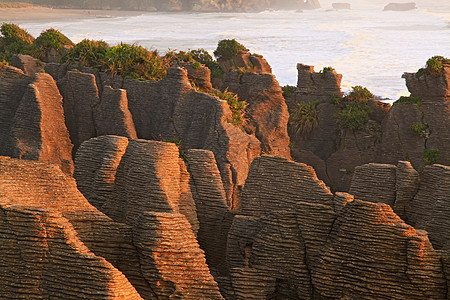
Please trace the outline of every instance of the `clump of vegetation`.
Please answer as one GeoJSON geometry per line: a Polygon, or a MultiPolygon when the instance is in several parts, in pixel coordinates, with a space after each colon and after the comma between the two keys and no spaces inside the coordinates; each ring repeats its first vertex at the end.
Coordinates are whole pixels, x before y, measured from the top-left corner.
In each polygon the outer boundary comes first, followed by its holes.
{"type": "Polygon", "coordinates": [[[219,65],[207,51],[203,49],[199,49],[195,50],[191,50],[190,53],[191,53],[194,60],[203,64],[211,70],[211,78],[222,78],[223,76],[223,72],[219,65]]]}
{"type": "Polygon", "coordinates": [[[213,89],[210,94],[217,97],[222,100],[226,101],[232,113],[232,118],[227,120],[231,124],[244,128],[246,123],[245,112],[245,108],[248,104],[244,101],[239,101],[238,96],[233,93],[228,91],[227,89],[223,92],[217,89],[213,89]]]}
{"type": "Polygon", "coordinates": [[[430,165],[434,164],[439,163],[439,149],[425,149],[423,155],[423,161],[425,165],[430,165]]]}
{"type": "Polygon", "coordinates": [[[0,59],[8,61],[11,59],[14,54],[26,54],[29,49],[33,43],[34,39],[27,31],[14,24],[3,23],[0,29],[2,35],[0,38],[0,59]]]}
{"type": "Polygon", "coordinates": [[[245,47],[234,39],[225,39],[220,41],[219,41],[217,49],[214,52],[214,56],[219,59],[229,59],[238,54],[239,51],[243,51],[247,50],[245,47]]]}
{"type": "Polygon", "coordinates": [[[107,59],[106,63],[109,70],[112,74],[118,74],[124,77],[133,79],[154,80],[159,80],[165,77],[169,63],[158,55],[157,51],[150,51],[141,46],[133,44],[133,45],[121,43],[119,45],[111,47],[107,53],[106,57],[107,59]]]}
{"type": "Polygon", "coordinates": [[[363,129],[365,124],[369,121],[369,114],[372,110],[367,105],[361,102],[350,103],[345,105],[343,109],[339,111],[339,123],[342,127],[354,130],[359,130],[363,129]]]}
{"type": "Polygon", "coordinates": [[[419,69],[416,73],[416,77],[418,78],[425,74],[425,72],[426,72],[434,76],[437,76],[442,72],[444,63],[445,64],[450,64],[450,59],[446,58],[442,56],[434,56],[427,60],[427,62],[425,68],[423,68],[419,69]]]}
{"type": "Polygon", "coordinates": [[[421,123],[415,123],[410,126],[410,130],[418,135],[422,137],[427,137],[428,135],[428,130],[429,126],[427,124],[421,123]]]}
{"type": "Polygon", "coordinates": [[[331,72],[335,72],[335,69],[333,67],[329,66],[330,67],[325,67],[320,71],[318,72],[321,74],[323,75],[321,76],[325,76],[325,74],[331,72]]]}
{"type": "Polygon", "coordinates": [[[164,141],[164,142],[173,143],[178,147],[179,153],[179,158],[180,158],[185,162],[187,162],[188,161],[187,156],[183,148],[183,144],[181,140],[181,139],[176,138],[172,138],[164,141]]]}
{"type": "Polygon", "coordinates": [[[68,38],[63,34],[56,29],[50,28],[50,29],[43,31],[40,36],[35,39],[31,47],[30,52],[31,55],[37,58],[42,59],[48,55],[51,49],[54,49],[57,53],[62,54],[63,50],[65,46],[73,47],[74,43],[68,38]]]}
{"type": "Polygon", "coordinates": [[[282,86],[282,90],[283,96],[286,100],[287,99],[293,95],[296,90],[296,87],[294,86],[288,85],[284,85],[286,86],[282,86]]]}
{"type": "Polygon", "coordinates": [[[304,136],[310,134],[314,128],[318,126],[318,108],[317,108],[319,101],[318,100],[308,103],[298,103],[296,108],[294,112],[290,116],[290,122],[294,127],[296,129],[296,133],[298,133],[304,136]]]}
{"type": "Polygon", "coordinates": [[[106,68],[109,46],[106,42],[102,41],[96,41],[92,40],[84,39],[72,48],[65,54],[63,58],[63,62],[79,62],[81,65],[91,67],[97,69],[102,70],[106,68]]]}
{"type": "Polygon", "coordinates": [[[402,96],[392,105],[401,104],[399,103],[408,104],[415,104],[420,105],[421,101],[419,97],[407,96],[402,96]]]}
{"type": "Polygon", "coordinates": [[[354,86],[349,94],[342,98],[337,95],[332,95],[329,102],[340,107],[339,116],[339,124],[342,128],[346,128],[354,130],[359,130],[363,129],[365,125],[369,120],[369,115],[373,110],[368,106],[368,102],[370,99],[374,99],[374,95],[366,88],[361,86],[354,86]]]}

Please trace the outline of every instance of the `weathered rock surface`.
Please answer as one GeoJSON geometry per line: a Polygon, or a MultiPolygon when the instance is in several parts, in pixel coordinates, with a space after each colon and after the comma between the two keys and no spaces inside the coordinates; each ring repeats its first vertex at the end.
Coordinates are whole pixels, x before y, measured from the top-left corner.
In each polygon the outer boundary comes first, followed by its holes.
{"type": "Polygon", "coordinates": [[[248,121],[245,128],[249,131],[253,132],[261,143],[262,151],[269,154],[279,156],[290,159],[289,137],[287,133],[287,126],[289,115],[282,93],[281,89],[274,75],[270,74],[248,73],[241,74],[235,70],[225,75],[224,82],[222,87],[238,95],[239,99],[247,101],[246,114],[248,121]]]}
{"type": "Polygon", "coordinates": [[[68,71],[59,86],[62,95],[64,99],[64,109],[66,124],[70,134],[70,137],[74,146],[74,155],[82,142],[91,138],[97,136],[94,120],[93,109],[100,102],[95,76],[91,74],[72,71],[68,71]]]}
{"type": "Polygon", "coordinates": [[[407,11],[415,9],[417,9],[416,4],[415,2],[411,2],[407,3],[390,3],[385,6],[383,10],[386,11],[407,11]]]}
{"type": "Polygon", "coordinates": [[[344,206],[333,229],[333,237],[329,240],[328,247],[321,256],[321,266],[313,277],[313,282],[322,296],[333,298],[367,298],[427,299],[426,298],[444,299],[446,295],[445,280],[439,255],[433,248],[427,237],[426,232],[417,230],[406,224],[392,211],[391,207],[385,204],[354,200],[344,206]]]}
{"type": "Polygon", "coordinates": [[[418,229],[423,229],[427,231],[434,248],[439,250],[443,248],[450,238],[450,167],[436,164],[431,166],[426,166],[423,172],[418,192],[410,203],[406,210],[406,214],[408,219],[408,223],[418,229]]]}
{"type": "Polygon", "coordinates": [[[196,210],[199,222],[199,228],[197,237],[200,247],[205,251],[206,259],[211,271],[215,277],[228,275],[228,268],[226,260],[224,258],[226,254],[227,237],[233,218],[233,217],[227,204],[227,200],[219,172],[212,152],[204,150],[191,149],[187,153],[189,175],[190,173],[192,195],[195,201],[196,210]]]}
{"type": "Polygon", "coordinates": [[[50,162],[57,164],[64,173],[72,175],[73,171],[73,162],[71,156],[72,145],[64,121],[64,113],[62,105],[62,98],[54,81],[50,75],[43,73],[37,73],[33,78],[32,82],[28,85],[15,113],[13,124],[11,129],[12,155],[14,157],[31,160],[38,160],[50,162]]]}
{"type": "Polygon", "coordinates": [[[210,273],[202,251],[199,247],[194,235],[190,229],[190,225],[184,215],[178,214],[158,212],[143,212],[136,223],[133,239],[139,250],[139,254],[143,276],[152,283],[153,289],[160,299],[176,298],[181,299],[223,299],[216,283],[210,273]]]}
{"type": "Polygon", "coordinates": [[[13,66],[20,69],[24,72],[24,74],[31,76],[35,74],[43,71],[45,66],[45,63],[41,62],[40,60],[28,55],[17,54],[19,55],[14,55],[11,59],[11,66],[13,66]]]}
{"type": "Polygon", "coordinates": [[[141,213],[146,211],[184,213],[191,224],[194,232],[198,231],[198,222],[195,209],[188,209],[195,206],[191,191],[187,185],[189,181],[185,168],[180,167],[180,160],[177,147],[172,143],[141,140],[129,140],[125,137],[111,136],[103,136],[98,138],[94,138],[85,142],[77,153],[75,178],[85,196],[104,213],[116,221],[134,225],[141,213]]]}
{"type": "Polygon", "coordinates": [[[338,10],[345,9],[351,9],[351,4],[349,3],[332,3],[333,10],[334,9],[338,10]]]}
{"type": "Polygon", "coordinates": [[[387,204],[393,207],[396,200],[396,179],[397,169],[395,165],[381,164],[375,164],[372,163],[356,167],[351,183],[349,193],[362,200],[370,202],[379,202],[387,204]]]}
{"type": "Polygon", "coordinates": [[[26,90],[28,84],[32,81],[32,77],[24,75],[23,71],[13,67],[5,66],[0,69],[0,155],[9,156],[13,155],[14,144],[12,138],[12,129],[14,125],[14,117],[26,90]]]}
{"type": "Polygon", "coordinates": [[[238,70],[241,72],[271,73],[272,73],[272,69],[266,60],[260,55],[256,54],[251,54],[248,50],[244,50],[239,52],[231,58],[218,58],[217,61],[220,67],[225,74],[232,70],[238,70]]]}
{"type": "Polygon", "coordinates": [[[119,89],[114,89],[105,85],[99,104],[93,108],[93,115],[96,133],[97,136],[106,135],[117,135],[127,137],[133,139],[137,139],[137,136],[131,113],[128,108],[128,101],[125,90],[119,89]]]}
{"type": "Polygon", "coordinates": [[[412,166],[410,162],[403,161],[399,161],[397,165],[396,174],[396,198],[395,203],[393,208],[395,213],[404,221],[408,222],[408,219],[406,211],[407,208],[410,204],[416,194],[419,187],[419,174],[412,166]]]}
{"type": "Polygon", "coordinates": [[[64,175],[57,166],[45,163],[5,158],[0,158],[0,208],[2,217],[0,219],[0,249],[2,260],[0,261],[1,277],[0,294],[1,298],[14,298],[41,299],[47,297],[54,297],[58,298],[75,297],[79,299],[96,299],[113,298],[142,299],[124,275],[105,259],[116,257],[115,263],[120,265],[125,261],[130,264],[129,250],[122,233],[128,231],[124,224],[115,223],[92,207],[77,190],[74,180],[64,175]],[[85,240],[95,242],[89,243],[90,249],[86,248],[85,240]],[[101,252],[105,258],[98,256],[101,252]]]}

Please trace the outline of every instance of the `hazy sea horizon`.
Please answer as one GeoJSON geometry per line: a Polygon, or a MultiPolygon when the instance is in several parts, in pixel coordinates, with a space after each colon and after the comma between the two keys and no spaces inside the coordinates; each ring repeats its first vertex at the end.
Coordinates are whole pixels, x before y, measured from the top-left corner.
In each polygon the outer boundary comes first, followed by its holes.
{"type": "Polygon", "coordinates": [[[450,56],[450,3],[417,1],[418,10],[402,12],[382,11],[383,6],[389,1],[376,1],[364,7],[359,0],[352,4],[352,10],[330,11],[331,1],[321,1],[323,9],[299,12],[293,11],[267,11],[255,13],[153,13],[145,12],[138,16],[110,18],[68,19],[53,21],[25,21],[16,23],[26,29],[34,36],[38,36],[40,32],[51,27],[59,30],[77,43],[85,38],[105,41],[112,45],[120,42],[137,43],[150,49],[156,49],[162,54],[169,50],[182,50],[203,48],[211,52],[217,47],[218,40],[234,38],[249,48],[251,52],[264,55],[281,85],[296,85],[297,81],[296,63],[313,65],[317,72],[328,65],[334,67],[338,73],[343,74],[342,89],[347,90],[356,85],[365,86],[377,95],[395,100],[401,95],[408,95],[404,81],[400,76],[405,72],[415,72],[426,63],[427,59],[435,55],[450,56]]]}

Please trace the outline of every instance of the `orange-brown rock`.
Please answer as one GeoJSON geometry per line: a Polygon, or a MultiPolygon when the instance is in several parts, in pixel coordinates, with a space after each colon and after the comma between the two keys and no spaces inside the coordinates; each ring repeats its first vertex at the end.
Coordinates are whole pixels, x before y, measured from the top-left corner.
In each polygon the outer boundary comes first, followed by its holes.
{"type": "Polygon", "coordinates": [[[44,69],[45,65],[46,64],[40,61],[40,60],[28,55],[17,54],[12,56],[10,65],[20,69],[27,75],[32,76],[36,73],[42,72],[44,69]]]}
{"type": "Polygon", "coordinates": [[[266,60],[260,55],[256,54],[252,54],[247,50],[239,52],[231,58],[218,58],[217,61],[220,67],[225,74],[232,70],[236,70],[260,73],[272,73],[272,69],[266,60]]]}
{"type": "Polygon", "coordinates": [[[439,254],[433,249],[425,231],[416,230],[412,227],[406,224],[392,211],[391,207],[385,204],[355,200],[345,204],[333,228],[332,236],[323,251],[321,257],[320,267],[313,277],[313,283],[322,297],[334,298],[369,298],[424,299],[446,299],[446,285],[439,254]]]}
{"type": "Polygon", "coordinates": [[[74,180],[64,175],[58,167],[47,163],[5,158],[0,158],[0,208],[2,217],[0,219],[0,250],[2,259],[0,263],[0,275],[1,279],[0,298],[14,298],[41,299],[47,297],[63,298],[70,297],[81,299],[98,299],[113,298],[142,299],[128,280],[112,263],[116,265],[130,264],[133,258],[128,256],[133,245],[124,238],[123,233],[129,231],[126,225],[113,222],[90,205],[77,189],[74,180]]]}
{"type": "Polygon", "coordinates": [[[198,222],[195,209],[195,204],[188,184],[189,180],[184,163],[180,162],[178,148],[172,143],[141,140],[129,140],[125,137],[111,136],[104,136],[88,140],[82,145],[77,153],[75,177],[80,188],[88,200],[106,214],[116,221],[133,225],[142,212],[147,211],[185,213],[195,233],[198,229],[198,222]]]}
{"type": "Polygon", "coordinates": [[[36,73],[27,88],[14,115],[14,122],[11,130],[12,156],[24,159],[45,161],[54,163],[60,166],[61,170],[67,174],[73,174],[73,163],[71,155],[72,146],[67,129],[64,122],[64,115],[62,99],[55,82],[50,75],[43,73],[36,73]]]}
{"type": "Polygon", "coordinates": [[[228,232],[232,222],[233,217],[227,204],[227,200],[219,172],[212,152],[205,150],[192,149],[187,152],[189,175],[190,173],[192,195],[195,201],[196,210],[199,222],[199,228],[197,238],[200,246],[205,252],[206,260],[212,273],[215,277],[228,275],[228,266],[225,259],[228,232]]]}
{"type": "Polygon", "coordinates": [[[139,254],[143,276],[151,283],[156,295],[161,299],[177,298],[182,299],[223,299],[216,283],[210,273],[202,251],[199,247],[194,235],[185,216],[180,214],[157,212],[142,212],[136,222],[133,233],[133,239],[139,250],[139,254]]]}
{"type": "Polygon", "coordinates": [[[248,73],[241,74],[236,71],[232,71],[224,76],[224,82],[222,88],[237,94],[239,99],[247,102],[246,113],[247,123],[245,126],[247,131],[254,133],[261,143],[262,152],[283,157],[290,159],[289,137],[287,131],[287,126],[289,115],[279,83],[272,74],[248,73]]]}

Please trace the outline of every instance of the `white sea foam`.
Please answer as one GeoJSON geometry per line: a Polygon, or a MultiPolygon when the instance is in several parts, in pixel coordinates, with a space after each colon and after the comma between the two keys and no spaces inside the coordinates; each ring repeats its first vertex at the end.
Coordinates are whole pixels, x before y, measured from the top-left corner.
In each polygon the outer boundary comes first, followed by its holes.
{"type": "Polygon", "coordinates": [[[325,9],[331,6],[325,1],[321,1],[323,9],[300,13],[291,11],[267,11],[259,13],[148,13],[134,17],[104,18],[81,20],[66,20],[48,23],[23,22],[19,24],[36,36],[43,30],[52,27],[61,31],[74,41],[78,42],[85,38],[103,40],[111,44],[116,44],[120,42],[138,43],[148,48],[157,49],[164,53],[168,48],[180,50],[203,48],[212,52],[216,47],[219,40],[226,38],[235,38],[246,46],[253,52],[261,54],[269,61],[280,84],[296,84],[296,64],[299,62],[312,65],[318,70],[326,66],[331,66],[344,75],[342,84],[345,90],[355,85],[367,86],[372,92],[378,95],[395,99],[408,92],[401,76],[403,72],[413,72],[424,65],[428,58],[435,55],[450,56],[450,3],[417,0],[419,9],[406,12],[381,11],[386,1],[377,0],[366,6],[364,1],[352,1],[352,10],[332,11],[325,9]]]}

